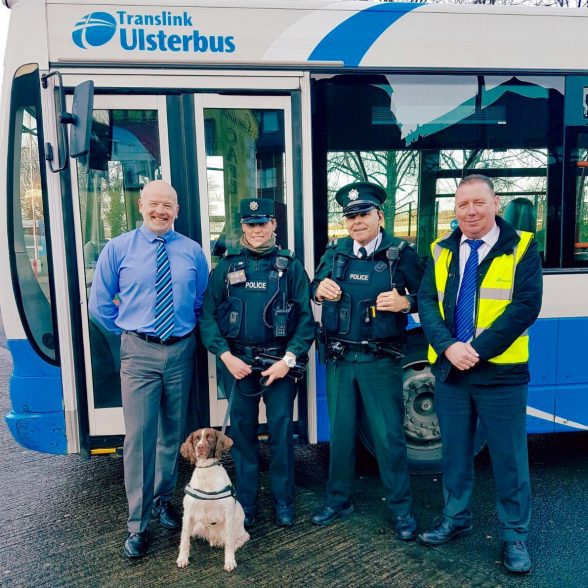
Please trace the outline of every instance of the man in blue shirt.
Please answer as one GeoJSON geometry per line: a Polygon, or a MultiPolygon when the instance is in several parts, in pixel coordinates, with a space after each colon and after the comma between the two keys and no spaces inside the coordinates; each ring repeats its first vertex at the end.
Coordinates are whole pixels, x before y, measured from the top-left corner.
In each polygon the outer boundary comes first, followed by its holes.
{"type": "Polygon", "coordinates": [[[121,335],[121,383],[123,410],[125,422],[124,462],[125,486],[129,507],[128,528],[129,534],[124,547],[125,556],[137,559],[145,555],[147,545],[145,532],[153,512],[163,527],[175,529],[182,525],[170,502],[176,484],[178,452],[193,371],[195,343],[193,332],[198,319],[208,278],[208,266],[201,248],[196,242],[174,231],[172,227],[179,210],[176,191],[166,182],[158,180],[147,183],[138,202],[144,225],[108,241],[98,260],[89,301],[89,312],[109,330],[121,335]]]}

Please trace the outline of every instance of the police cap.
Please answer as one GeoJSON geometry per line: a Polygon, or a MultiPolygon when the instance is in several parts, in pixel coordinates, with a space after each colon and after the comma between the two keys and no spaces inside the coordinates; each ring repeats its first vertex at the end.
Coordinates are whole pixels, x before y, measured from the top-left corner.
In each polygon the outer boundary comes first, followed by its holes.
{"type": "Polygon", "coordinates": [[[338,190],[335,196],[336,200],[343,208],[343,215],[357,214],[362,212],[366,212],[374,208],[379,210],[387,197],[385,190],[379,185],[369,182],[354,182],[343,187],[338,190]]]}
{"type": "Polygon", "coordinates": [[[274,207],[274,201],[266,198],[245,198],[240,201],[240,213],[241,223],[248,224],[259,224],[266,223],[272,220],[275,216],[274,207]]]}

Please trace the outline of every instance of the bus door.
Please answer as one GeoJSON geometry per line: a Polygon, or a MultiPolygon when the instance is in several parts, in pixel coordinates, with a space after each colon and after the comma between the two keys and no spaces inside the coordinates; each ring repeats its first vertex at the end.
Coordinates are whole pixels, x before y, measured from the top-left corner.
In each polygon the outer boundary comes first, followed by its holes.
{"type": "MultiPolygon", "coordinates": [[[[137,205],[141,187],[151,180],[160,179],[170,182],[166,104],[165,96],[111,96],[95,95],[90,154],[77,164],[77,175],[72,172],[72,189],[79,213],[78,267],[82,267],[80,283],[82,307],[87,303],[98,257],[107,241],[141,225],[142,218],[137,205]]],[[[120,337],[109,332],[87,312],[83,321],[85,348],[85,369],[87,385],[88,431],[90,438],[90,450],[96,447],[117,447],[124,432],[120,380],[120,337]]]]}
{"type": "MultiPolygon", "coordinates": [[[[241,233],[239,218],[239,202],[248,197],[268,198],[274,201],[277,221],[277,242],[283,248],[295,249],[293,147],[291,109],[291,96],[234,96],[210,94],[198,94],[194,96],[195,105],[196,151],[198,155],[198,170],[201,218],[202,246],[213,269],[229,245],[237,243],[241,233]]],[[[220,377],[219,362],[212,354],[208,354],[210,426],[222,426],[225,415],[231,382],[220,377]]],[[[260,402],[260,422],[265,422],[265,406],[260,402]]],[[[296,410],[295,421],[299,417],[296,410]]]]}

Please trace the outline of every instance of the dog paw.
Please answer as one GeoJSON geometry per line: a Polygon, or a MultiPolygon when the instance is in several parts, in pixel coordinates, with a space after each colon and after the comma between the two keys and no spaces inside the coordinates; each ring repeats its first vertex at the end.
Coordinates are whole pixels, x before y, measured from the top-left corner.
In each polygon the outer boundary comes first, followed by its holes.
{"type": "Polygon", "coordinates": [[[226,559],[225,562],[224,569],[228,572],[233,571],[237,566],[236,560],[234,558],[232,559],[226,559]]]}
{"type": "Polygon", "coordinates": [[[184,568],[188,566],[189,560],[187,557],[178,557],[176,563],[179,568],[184,568]]]}

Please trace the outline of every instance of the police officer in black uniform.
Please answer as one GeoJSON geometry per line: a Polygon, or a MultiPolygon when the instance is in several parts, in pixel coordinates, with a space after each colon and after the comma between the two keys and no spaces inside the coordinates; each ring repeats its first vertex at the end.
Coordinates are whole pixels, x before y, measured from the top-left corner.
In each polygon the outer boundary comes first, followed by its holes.
{"type": "Polygon", "coordinates": [[[246,198],[239,203],[243,234],[237,247],[229,247],[210,277],[204,300],[200,329],[204,346],[223,362],[225,388],[232,397],[230,410],[231,434],[234,443],[232,451],[235,464],[237,497],[245,510],[245,528],[253,528],[256,519],[259,484],[259,459],[257,443],[259,400],[263,396],[266,409],[271,454],[269,475],[277,525],[292,526],[294,519],[293,407],[297,387],[295,375],[300,377],[300,361],[304,359],[314,339],[315,327],[310,301],[309,279],[302,265],[289,250],[282,250],[276,245],[274,203],[267,199],[246,198]]]}
{"type": "Polygon", "coordinates": [[[354,511],[351,496],[354,475],[357,427],[357,405],[362,403],[373,438],[381,480],[385,488],[387,503],[392,515],[392,525],[398,538],[405,541],[415,540],[417,526],[411,511],[410,487],[403,422],[404,416],[402,362],[408,313],[417,311],[416,294],[422,277],[422,266],[418,255],[407,243],[389,235],[381,227],[383,214],[380,208],[387,196],[383,187],[367,182],[356,182],[340,189],[336,195],[337,203],[341,204],[349,236],[330,243],[317,269],[311,288],[315,302],[322,303],[322,323],[325,339],[319,342],[325,347],[327,366],[327,395],[331,428],[329,477],[325,505],[310,518],[315,525],[326,525],[354,511]]]}

